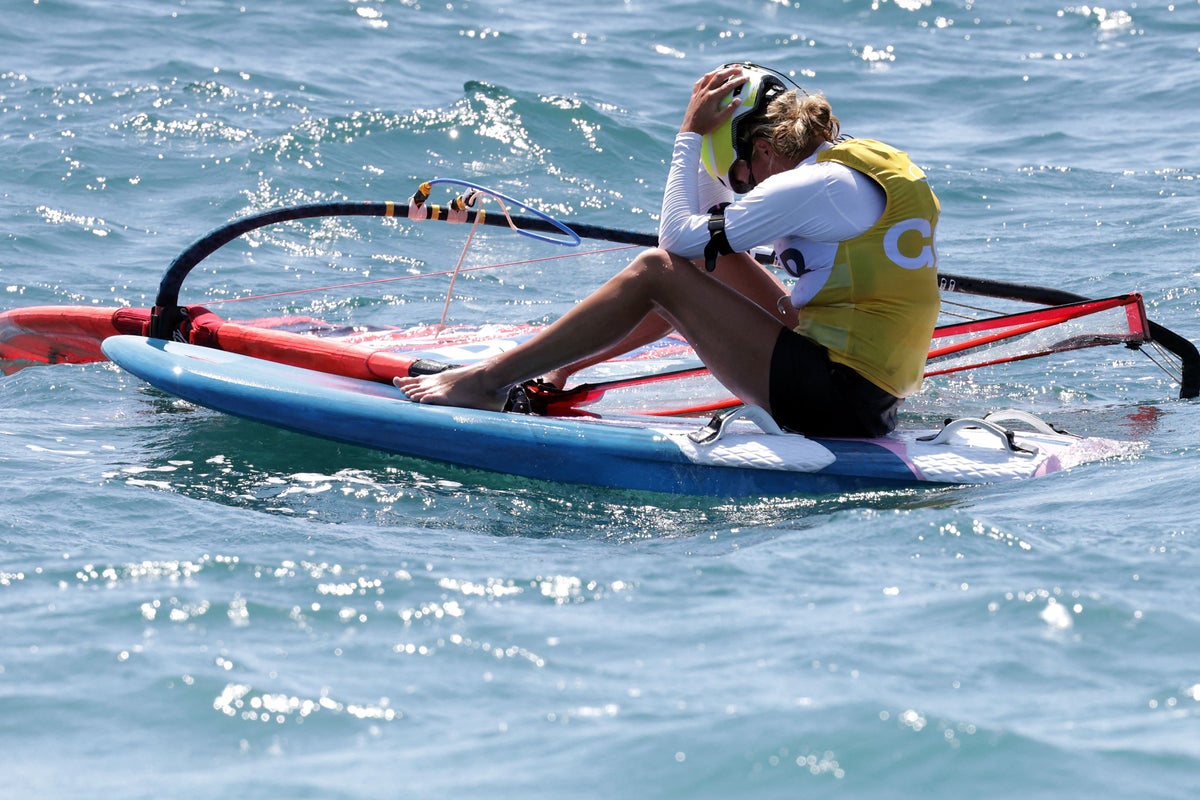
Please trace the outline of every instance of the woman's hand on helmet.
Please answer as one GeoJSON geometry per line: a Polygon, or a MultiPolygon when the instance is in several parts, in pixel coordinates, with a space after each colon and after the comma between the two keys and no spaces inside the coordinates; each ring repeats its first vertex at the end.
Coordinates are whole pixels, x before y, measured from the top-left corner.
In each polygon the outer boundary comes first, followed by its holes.
{"type": "Polygon", "coordinates": [[[694,84],[691,98],[679,131],[708,135],[727,122],[742,102],[741,97],[732,97],[732,91],[749,80],[748,76],[743,75],[741,65],[731,65],[714,70],[706,74],[694,84]]]}

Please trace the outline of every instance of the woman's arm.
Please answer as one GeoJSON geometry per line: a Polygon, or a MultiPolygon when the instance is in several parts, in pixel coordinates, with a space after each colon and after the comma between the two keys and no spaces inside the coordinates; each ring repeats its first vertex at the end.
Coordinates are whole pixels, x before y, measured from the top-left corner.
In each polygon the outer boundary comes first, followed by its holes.
{"type": "Polygon", "coordinates": [[[681,132],[677,135],[670,168],[663,196],[659,233],[660,247],[689,259],[700,258],[709,239],[707,209],[716,204],[731,201],[734,195],[706,174],[702,177],[699,157],[701,138],[698,134],[681,132]],[[700,203],[714,201],[706,206],[700,203]]]}

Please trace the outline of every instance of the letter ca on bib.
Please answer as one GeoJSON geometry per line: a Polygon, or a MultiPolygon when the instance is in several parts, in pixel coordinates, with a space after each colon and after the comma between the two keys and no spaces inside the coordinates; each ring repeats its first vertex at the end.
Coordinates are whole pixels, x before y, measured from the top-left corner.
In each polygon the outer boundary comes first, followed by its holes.
{"type": "Polygon", "coordinates": [[[883,241],[885,253],[890,260],[902,268],[915,270],[935,266],[934,245],[931,225],[928,219],[912,218],[898,223],[887,230],[883,241]]]}

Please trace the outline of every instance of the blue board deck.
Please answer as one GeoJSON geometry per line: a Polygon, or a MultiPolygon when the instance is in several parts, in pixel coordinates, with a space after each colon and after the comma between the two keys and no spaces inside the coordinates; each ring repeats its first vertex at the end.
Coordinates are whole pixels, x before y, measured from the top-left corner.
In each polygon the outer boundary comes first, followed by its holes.
{"type": "Polygon", "coordinates": [[[961,421],[935,441],[922,441],[938,431],[907,431],[876,439],[810,439],[797,434],[768,432],[746,418],[731,421],[717,440],[702,445],[689,436],[704,428],[707,419],[624,415],[609,417],[548,417],[412,404],[390,385],[322,373],[204,347],[133,336],[113,336],[103,343],[104,353],[118,365],[161,390],[201,406],[289,430],[402,455],[533,478],[635,490],[728,497],[826,493],[929,484],[974,484],[1040,476],[1077,464],[1128,452],[1128,444],[1058,434],[1047,427],[1011,432],[994,422],[961,421]]]}

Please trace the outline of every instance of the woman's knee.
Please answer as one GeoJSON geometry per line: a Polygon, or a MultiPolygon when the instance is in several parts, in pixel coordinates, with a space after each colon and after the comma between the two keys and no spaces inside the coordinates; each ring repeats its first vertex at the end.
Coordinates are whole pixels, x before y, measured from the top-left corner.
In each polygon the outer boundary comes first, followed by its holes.
{"type": "Polygon", "coordinates": [[[690,262],[661,248],[651,248],[640,253],[630,264],[626,270],[644,280],[654,281],[663,278],[669,278],[677,274],[683,269],[695,269],[690,262]]]}

